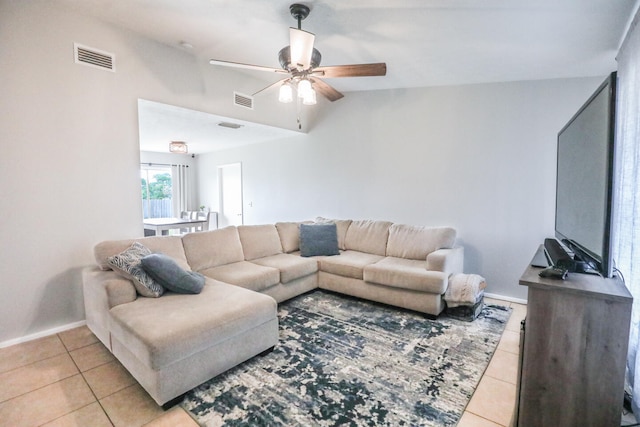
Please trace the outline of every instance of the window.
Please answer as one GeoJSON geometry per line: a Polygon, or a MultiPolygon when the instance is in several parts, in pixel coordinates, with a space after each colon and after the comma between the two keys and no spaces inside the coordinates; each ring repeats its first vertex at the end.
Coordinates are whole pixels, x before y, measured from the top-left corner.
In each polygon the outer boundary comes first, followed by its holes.
{"type": "Polygon", "coordinates": [[[141,191],[143,211],[143,219],[151,218],[173,217],[172,206],[172,183],[171,168],[151,165],[141,165],[141,191]]]}

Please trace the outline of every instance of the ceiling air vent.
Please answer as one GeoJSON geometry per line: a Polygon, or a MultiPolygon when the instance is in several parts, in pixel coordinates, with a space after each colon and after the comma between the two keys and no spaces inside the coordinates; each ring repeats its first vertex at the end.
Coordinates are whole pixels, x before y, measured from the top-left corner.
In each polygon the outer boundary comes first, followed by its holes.
{"type": "Polygon", "coordinates": [[[76,64],[77,63],[115,72],[115,57],[113,54],[78,44],[79,43],[74,43],[74,55],[76,64]]]}
{"type": "Polygon", "coordinates": [[[253,97],[249,96],[236,92],[234,92],[234,105],[246,108],[253,110],[253,97]]]}
{"type": "Polygon", "coordinates": [[[221,122],[217,124],[219,125],[218,126],[234,129],[238,129],[242,127],[243,125],[235,123],[229,122],[221,122]]]}

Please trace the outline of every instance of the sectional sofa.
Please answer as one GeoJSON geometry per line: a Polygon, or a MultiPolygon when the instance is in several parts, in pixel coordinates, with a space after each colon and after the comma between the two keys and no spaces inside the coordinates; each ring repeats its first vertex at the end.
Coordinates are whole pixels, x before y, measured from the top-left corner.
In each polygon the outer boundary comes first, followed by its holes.
{"type": "Polygon", "coordinates": [[[463,248],[455,245],[456,231],[449,227],[419,227],[368,220],[355,221],[318,219],[312,223],[283,222],[274,224],[231,227],[181,236],[151,237],[98,243],[94,249],[97,266],[84,269],[83,285],[87,325],[161,406],[194,387],[246,360],[274,347],[278,343],[277,303],[317,288],[324,289],[437,316],[445,307],[443,299],[451,274],[463,272],[463,248]],[[131,280],[112,270],[108,259],[128,250],[135,242],[141,243],[149,252],[166,254],[185,270],[202,273],[206,282],[199,294],[166,293],[158,298],[140,296],[131,280]],[[309,241],[305,231],[326,224],[333,225],[336,255],[308,256],[309,241]]]}

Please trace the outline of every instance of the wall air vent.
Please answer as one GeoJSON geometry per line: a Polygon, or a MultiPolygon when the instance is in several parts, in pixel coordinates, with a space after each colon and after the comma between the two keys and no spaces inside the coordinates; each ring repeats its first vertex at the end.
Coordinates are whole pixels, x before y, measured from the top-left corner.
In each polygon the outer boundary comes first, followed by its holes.
{"type": "Polygon", "coordinates": [[[246,108],[253,110],[253,97],[236,92],[234,92],[234,105],[246,108]]]}
{"type": "Polygon", "coordinates": [[[238,129],[242,127],[243,125],[235,123],[229,122],[221,122],[217,124],[219,125],[218,126],[234,129],[238,129]]]}
{"type": "Polygon", "coordinates": [[[115,57],[113,54],[78,44],[79,43],[74,43],[74,53],[75,63],[111,71],[115,73],[115,57]]]}

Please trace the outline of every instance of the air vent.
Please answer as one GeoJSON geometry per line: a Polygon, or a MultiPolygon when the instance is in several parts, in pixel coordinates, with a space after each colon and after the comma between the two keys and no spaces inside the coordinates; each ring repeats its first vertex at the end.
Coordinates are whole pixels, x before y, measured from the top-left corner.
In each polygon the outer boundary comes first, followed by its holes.
{"type": "Polygon", "coordinates": [[[234,92],[234,105],[246,108],[253,110],[253,97],[236,92],[234,92]]]}
{"type": "Polygon", "coordinates": [[[218,126],[234,129],[238,129],[242,127],[243,125],[235,123],[229,122],[221,122],[217,124],[219,125],[218,126]]]}
{"type": "Polygon", "coordinates": [[[78,44],[79,43],[74,43],[74,55],[76,63],[115,72],[115,57],[113,54],[78,44]]]}

